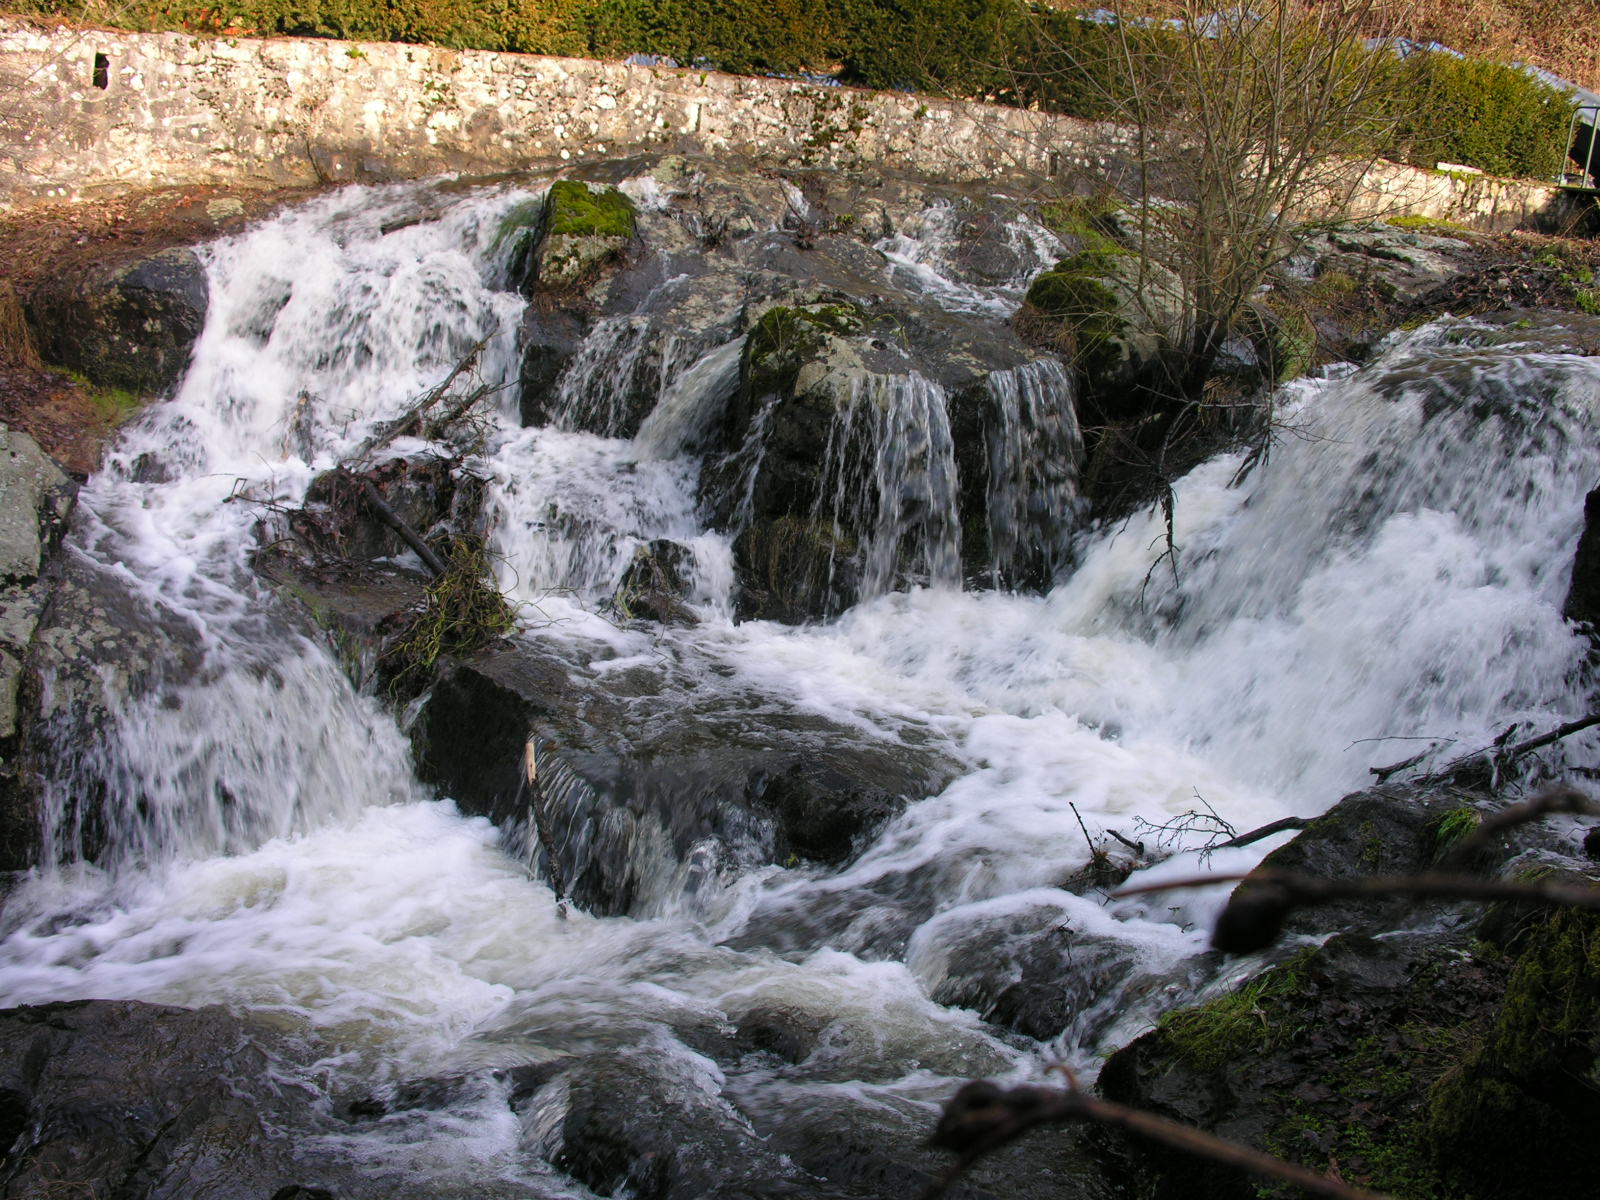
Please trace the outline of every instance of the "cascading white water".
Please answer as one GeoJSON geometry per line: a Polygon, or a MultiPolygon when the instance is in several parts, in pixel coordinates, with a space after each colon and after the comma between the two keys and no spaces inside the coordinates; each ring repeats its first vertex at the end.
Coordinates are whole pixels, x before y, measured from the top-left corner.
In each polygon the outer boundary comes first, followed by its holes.
{"type": "MultiPolygon", "coordinates": [[[[761,867],[654,921],[558,914],[551,892],[501,851],[494,828],[423,796],[394,723],[347,683],[326,651],[274,612],[248,568],[260,500],[286,504],[487,337],[479,371],[491,383],[514,379],[519,308],[492,250],[499,218],[525,197],[508,188],[447,196],[404,188],[343,191],[209,250],[213,311],[181,391],[138,422],[85,493],[72,551],[193,631],[202,661],[146,697],[122,701],[85,767],[108,784],[122,869],[42,872],[6,900],[0,999],[17,1004],[92,995],[232,1005],[326,1037],[336,1050],[323,1066],[335,1091],[639,1044],[715,1091],[725,1074],[689,1043],[773,1004],[803,1015],[824,1033],[763,1104],[799,1104],[848,1082],[852,1095],[921,1104],[962,1075],[1035,1071],[1046,1052],[1090,1061],[1098,1038],[1124,1037],[1148,1007],[1032,1051],[932,999],[970,931],[1029,912],[1124,946],[1152,976],[1197,951],[1219,896],[1192,894],[1111,905],[1061,886],[1088,858],[1081,831],[1164,821],[1205,801],[1238,827],[1321,809],[1413,743],[1363,739],[1429,737],[1462,749],[1485,743],[1512,719],[1552,724],[1583,710],[1582,641],[1558,615],[1585,492],[1593,483],[1600,361],[1478,345],[1456,325],[1412,335],[1356,376],[1303,383],[1283,407],[1274,453],[1236,485],[1237,455],[1205,464],[1177,487],[1174,579],[1159,516],[1144,514],[1084,541],[1075,571],[1042,597],[935,587],[888,593],[896,549],[911,521],[923,523],[923,577],[958,583],[953,466],[937,388],[913,376],[859,396],[848,419],[873,426],[875,478],[835,486],[875,488],[874,599],[826,625],[797,628],[729,620],[730,550],[696,510],[694,452],[736,382],[737,342],[669,367],[659,402],[633,442],[514,423],[510,394],[480,461],[506,590],[525,605],[533,637],[560,639],[590,664],[694,663],[701,697],[756,693],[866,732],[911,721],[965,765],[960,779],[910,807],[840,871],[761,867]],[[618,629],[596,615],[637,545],[661,537],[691,543],[702,575],[693,630],[618,629]],[[153,457],[170,481],[137,482],[153,457]]],[[[484,1097],[369,1129],[330,1149],[386,1175],[427,1177],[443,1196],[573,1195],[527,1154],[501,1106],[484,1097]]],[[[1078,444],[1055,369],[1039,365],[997,383],[1003,447],[1052,456],[1078,444]]],[[[992,540],[1020,553],[1022,466],[991,465],[992,540]]],[[[1047,504],[1075,503],[1070,474],[1044,489],[1047,504]]],[[[1212,858],[1225,871],[1259,859],[1258,847],[1212,858]]],[[[1564,753],[1592,767],[1595,741],[1574,738],[1564,753]]],[[[1197,864],[1182,855],[1146,873],[1190,873],[1197,864]]]]}
{"type": "Polygon", "coordinates": [[[1050,581],[1067,562],[1078,522],[1071,517],[1080,507],[1076,467],[1082,452],[1082,440],[1076,416],[1072,380],[1061,364],[1053,359],[1043,359],[990,377],[989,388],[996,402],[997,420],[988,443],[988,531],[992,584],[1023,576],[1034,562],[1043,580],[1050,581]]]}
{"type": "Polygon", "coordinates": [[[960,535],[954,450],[944,389],[914,372],[906,376],[860,375],[852,379],[850,393],[835,415],[828,432],[815,515],[833,525],[837,542],[847,537],[847,522],[870,513],[860,550],[863,599],[882,595],[893,587],[901,575],[936,586],[954,586],[960,583],[960,535]]]}

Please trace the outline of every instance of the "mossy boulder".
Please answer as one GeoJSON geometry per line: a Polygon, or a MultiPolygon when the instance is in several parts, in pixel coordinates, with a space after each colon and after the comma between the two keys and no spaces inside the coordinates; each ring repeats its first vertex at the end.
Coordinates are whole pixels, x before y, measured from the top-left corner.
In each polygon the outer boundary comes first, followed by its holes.
{"type": "Polygon", "coordinates": [[[619,260],[635,232],[635,211],[632,201],[614,186],[595,189],[579,180],[559,180],[550,187],[539,217],[530,276],[537,289],[551,291],[578,289],[593,279],[605,265],[619,260]]]}
{"type": "Polygon", "coordinates": [[[756,322],[747,339],[741,365],[741,380],[745,394],[754,399],[796,388],[802,368],[816,362],[826,342],[835,337],[846,337],[857,333],[867,324],[867,314],[855,303],[841,299],[803,305],[779,305],[771,308],[756,322]]]}
{"type": "Polygon", "coordinates": [[[1559,908],[1484,922],[1486,935],[1498,928],[1509,933],[1502,948],[1509,957],[1509,975],[1491,1024],[1430,1090],[1427,1124],[1430,1142],[1438,1148],[1437,1168],[1459,1193],[1501,1197],[1565,1195],[1586,1191],[1600,1172],[1600,1146],[1591,1135],[1600,1121],[1600,914],[1559,908]]]}
{"type": "Polygon", "coordinates": [[[1269,384],[1283,384],[1303,376],[1315,363],[1318,345],[1317,333],[1314,323],[1304,310],[1288,306],[1257,305],[1247,310],[1243,323],[1256,358],[1262,381],[1269,384]]]}
{"type": "MultiPolygon", "coordinates": [[[[1336,1163],[1345,1181],[1408,1198],[1549,1195],[1523,1190],[1471,1192],[1452,1187],[1441,1164],[1429,1094],[1471,1046],[1503,988],[1507,970],[1494,954],[1479,959],[1428,937],[1382,940],[1347,933],[1293,954],[1276,966],[1200,1005],[1169,1013],[1158,1028],[1113,1055],[1099,1077],[1106,1097],[1158,1113],[1322,1171],[1336,1163]]],[[[1140,1182],[1136,1193],[1154,1200],[1240,1200],[1274,1193],[1234,1168],[1110,1135],[1103,1144],[1140,1182]]]]}
{"type": "Polygon", "coordinates": [[[1101,237],[1090,248],[1064,259],[1034,279],[1014,320],[1020,335],[1033,343],[1049,346],[1067,354],[1079,372],[1090,403],[1115,416],[1119,398],[1149,382],[1180,333],[1184,288],[1175,273],[1150,256],[1143,257],[1101,237]]]}

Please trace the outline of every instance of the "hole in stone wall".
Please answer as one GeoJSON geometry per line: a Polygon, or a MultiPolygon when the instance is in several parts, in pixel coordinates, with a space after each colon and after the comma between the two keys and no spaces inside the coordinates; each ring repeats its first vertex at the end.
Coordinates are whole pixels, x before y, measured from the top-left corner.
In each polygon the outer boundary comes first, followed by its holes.
{"type": "Polygon", "coordinates": [[[92,80],[92,85],[99,89],[107,89],[109,85],[109,59],[105,54],[96,53],[94,57],[92,80]]]}

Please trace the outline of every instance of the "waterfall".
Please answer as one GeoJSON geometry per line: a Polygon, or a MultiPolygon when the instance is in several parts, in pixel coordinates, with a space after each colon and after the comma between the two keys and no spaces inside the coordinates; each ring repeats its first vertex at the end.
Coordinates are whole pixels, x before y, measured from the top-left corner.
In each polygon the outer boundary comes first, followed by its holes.
{"type": "Polygon", "coordinates": [[[996,404],[998,418],[988,437],[988,534],[991,557],[991,582],[996,586],[1032,576],[1050,581],[1067,564],[1081,506],[1077,488],[1077,466],[1082,454],[1082,441],[1076,418],[1072,379],[1059,362],[1044,358],[1011,371],[994,373],[988,382],[996,404]]]}
{"type": "MultiPolygon", "coordinates": [[[[1077,527],[1080,442],[1067,373],[1045,359],[989,372],[980,388],[984,522],[966,528],[951,396],[930,374],[862,371],[819,425],[811,517],[855,545],[863,601],[834,619],[800,626],[733,620],[734,537],[712,525],[702,500],[702,456],[725,456],[746,489],[772,453],[772,401],[721,445],[743,341],[608,316],[596,323],[559,384],[572,416],[522,428],[515,391],[524,300],[508,289],[495,229],[536,185],[343,189],[205,249],[213,306],[182,387],[136,420],[86,489],[67,553],[80,600],[134,657],[51,661],[43,679],[51,753],[46,867],[18,885],[0,915],[0,998],[12,1005],[92,996],[232,1006],[329,1045],[315,1085],[339,1097],[517,1067],[627,1060],[750,1138],[789,1121],[924,1120],[954,1078],[983,1073],[1031,1078],[1062,1057],[1084,1068],[1184,994],[1221,895],[1205,890],[1116,902],[1081,884],[1091,834],[1164,824],[1204,803],[1239,828],[1317,812],[1424,743],[1441,759],[1488,744],[1510,723],[1544,728],[1588,710],[1594,683],[1585,638],[1559,615],[1586,492],[1594,485],[1600,360],[1559,352],[1510,328],[1452,320],[1399,336],[1362,370],[1299,382],[1281,396],[1269,455],[1216,457],[1176,483],[1172,561],[1161,514],[1145,511],[1097,531],[1077,527]],[[515,649],[550,652],[549,702],[580,683],[682,712],[686,755],[721,729],[862,740],[888,757],[937,754],[951,783],[890,813],[837,862],[756,861],[708,843],[673,847],[671,818],[635,794],[572,836],[575,853],[625,846],[650,901],[629,917],[566,912],[505,835],[532,842],[525,816],[501,831],[416,780],[408,740],[383,702],[354,688],[322,637],[254,572],[252,556],[319,474],[352,455],[482,341],[476,377],[501,391],[478,450],[400,438],[381,454],[443,460],[478,482],[500,583],[522,617],[515,649]],[[1074,945],[1096,973],[1071,976],[1072,1019],[1042,1039],[996,1028],[968,1008],[973,963],[1032,936],[1074,945]],[[689,550],[693,625],[622,621],[605,608],[638,548],[665,539],[689,550]],[[962,549],[986,536],[993,566],[963,591],[962,549]]],[[[578,1186],[549,1166],[573,1094],[553,1085],[513,1115],[499,1083],[318,1141],[314,1151],[441,1197],[573,1196],[578,1186]]],[[[875,269],[896,288],[956,272],[952,212],[932,211],[900,239],[875,269]]],[[[1013,284],[968,276],[966,314],[1002,311],[1013,284]]],[[[1563,742],[1567,766],[1600,766],[1600,735],[1563,742]]],[[[1217,853],[1204,870],[1248,870],[1266,846],[1217,853]]],[[[658,736],[620,703],[611,733],[658,736]]],[[[602,785],[551,772],[558,801],[602,785]]],[[[1143,878],[1203,870],[1183,851],[1143,878]]],[[[756,817],[727,822],[757,846],[756,817]]]]}
{"type": "Polygon", "coordinates": [[[938,385],[914,373],[906,377],[863,375],[852,378],[849,396],[841,403],[828,432],[815,515],[833,525],[836,544],[847,544],[861,530],[862,598],[883,595],[902,577],[933,585],[954,586],[960,582],[960,535],[954,455],[945,394],[938,385]]]}

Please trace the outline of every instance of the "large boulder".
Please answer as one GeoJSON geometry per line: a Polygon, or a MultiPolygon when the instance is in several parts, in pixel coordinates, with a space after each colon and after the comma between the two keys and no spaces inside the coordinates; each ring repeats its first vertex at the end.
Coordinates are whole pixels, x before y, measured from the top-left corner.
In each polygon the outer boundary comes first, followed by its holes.
{"type": "Polygon", "coordinates": [[[1142,256],[1103,237],[1079,253],[1061,260],[1032,281],[1016,319],[1020,330],[1032,340],[1047,342],[1069,355],[1084,381],[1086,396],[1100,419],[1121,419],[1139,414],[1130,407],[1156,379],[1181,332],[1183,287],[1176,274],[1154,256],[1142,256]]]}
{"type": "Polygon", "coordinates": [[[77,493],[74,484],[29,436],[0,426],[0,871],[17,871],[33,865],[37,840],[36,796],[21,761],[32,711],[25,689],[25,665],[49,591],[49,583],[40,581],[65,529],[77,493]]]}
{"type": "Polygon", "coordinates": [[[909,328],[912,309],[867,309],[840,294],[825,300],[767,308],[745,339],[738,390],[727,406],[721,441],[725,448],[702,475],[702,498],[716,521],[734,532],[740,616],[792,622],[831,616],[857,601],[912,582],[958,585],[967,577],[1006,584],[1046,584],[1067,559],[1067,540],[1077,522],[1076,475],[1080,446],[1069,381],[1053,363],[1032,361],[1017,343],[976,318],[937,330],[909,328]]]}
{"type": "Polygon", "coordinates": [[[595,672],[564,656],[560,649],[524,640],[447,665],[425,700],[412,731],[421,775],[468,811],[491,816],[530,860],[543,859],[544,848],[523,778],[524,745],[531,735],[540,744],[540,772],[549,830],[558,850],[560,874],[576,902],[601,914],[650,912],[691,897],[727,869],[768,862],[840,864],[906,802],[939,792],[959,770],[952,758],[909,728],[900,740],[876,741],[826,719],[788,708],[780,699],[735,689],[709,694],[667,668],[595,672]]]}
{"type": "Polygon", "coordinates": [[[339,1196],[358,1196],[347,1178],[329,1179],[334,1170],[305,1163],[291,1132],[322,1133],[316,1093],[293,1080],[301,1064],[285,1038],[215,1007],[193,1010],[123,1001],[80,1001],[0,1011],[0,1189],[6,1196],[115,1195],[132,1200],[234,1200],[245,1195],[265,1200],[284,1189],[333,1182],[339,1196]]]}
{"type": "Polygon", "coordinates": [[[210,295],[205,270],[193,250],[178,247],[119,262],[107,262],[40,282],[25,302],[25,311],[41,354],[50,362],[80,372],[96,385],[148,395],[171,389],[187,366],[192,348],[204,325],[210,295]]]}

